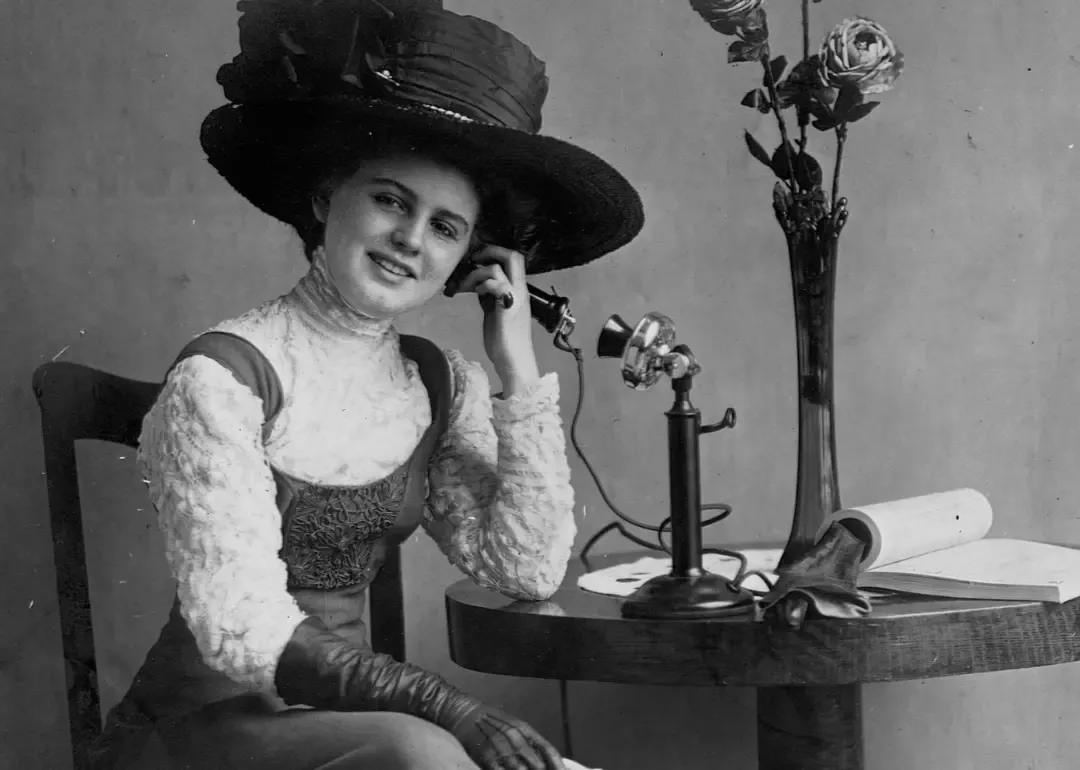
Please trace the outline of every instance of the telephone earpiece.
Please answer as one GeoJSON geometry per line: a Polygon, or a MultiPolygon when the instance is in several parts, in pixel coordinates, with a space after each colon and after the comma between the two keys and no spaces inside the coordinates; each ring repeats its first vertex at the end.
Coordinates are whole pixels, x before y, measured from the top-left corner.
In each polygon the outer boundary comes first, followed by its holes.
{"type": "Polygon", "coordinates": [[[457,288],[471,272],[476,266],[474,259],[474,255],[484,246],[483,242],[474,240],[469,249],[449,277],[444,288],[444,294],[451,297],[457,288]]]}

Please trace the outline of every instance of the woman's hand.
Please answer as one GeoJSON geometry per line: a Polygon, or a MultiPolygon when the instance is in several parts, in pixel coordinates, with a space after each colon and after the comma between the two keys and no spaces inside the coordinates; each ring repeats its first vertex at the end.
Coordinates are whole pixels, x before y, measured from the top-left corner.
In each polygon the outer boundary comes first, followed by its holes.
{"type": "Polygon", "coordinates": [[[532,322],[529,297],[525,276],[525,261],[523,255],[509,249],[490,245],[484,247],[470,258],[479,265],[461,281],[455,292],[476,292],[484,312],[483,330],[485,349],[503,385],[503,397],[509,397],[540,377],[532,340],[532,322]]]}
{"type": "Polygon", "coordinates": [[[497,709],[485,706],[478,706],[451,731],[482,770],[567,770],[560,754],[556,749],[528,724],[497,709]]]}

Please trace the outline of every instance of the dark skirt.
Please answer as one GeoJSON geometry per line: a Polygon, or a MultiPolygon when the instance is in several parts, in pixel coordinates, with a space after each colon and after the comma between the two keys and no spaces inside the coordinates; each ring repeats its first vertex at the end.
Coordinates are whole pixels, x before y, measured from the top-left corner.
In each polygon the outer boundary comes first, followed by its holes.
{"type": "Polygon", "coordinates": [[[408,715],[388,712],[339,712],[300,708],[280,710],[263,697],[250,695],[218,702],[183,716],[167,718],[142,727],[126,727],[112,730],[96,749],[92,770],[477,770],[453,735],[433,724],[408,715]]]}
{"type": "MultiPolygon", "coordinates": [[[[288,707],[278,698],[254,692],[208,666],[203,660],[196,643],[180,611],[179,601],[175,599],[170,616],[124,698],[111,710],[103,733],[91,752],[93,770],[398,770],[427,770],[476,769],[457,740],[437,725],[403,714],[383,712],[344,712],[288,707]]],[[[303,610],[318,615],[342,637],[357,645],[368,646],[360,588],[331,592],[301,592],[297,598],[303,610]]]]}

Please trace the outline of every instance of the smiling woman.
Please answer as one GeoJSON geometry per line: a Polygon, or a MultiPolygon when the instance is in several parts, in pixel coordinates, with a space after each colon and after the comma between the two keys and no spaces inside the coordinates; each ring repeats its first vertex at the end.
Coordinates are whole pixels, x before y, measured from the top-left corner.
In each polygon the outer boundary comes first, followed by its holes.
{"type": "MultiPolygon", "coordinates": [[[[392,317],[419,307],[441,291],[468,248],[480,210],[480,202],[471,180],[459,171],[436,163],[421,154],[391,156],[366,162],[328,196],[315,200],[315,217],[325,225],[322,245],[331,275],[347,301],[360,312],[375,318],[392,317]]],[[[508,284],[503,291],[513,291],[508,284]]]]}
{"type": "Polygon", "coordinates": [[[210,113],[200,136],[210,161],[241,194],[300,233],[311,268],[290,292],[201,334],[179,353],[143,426],[139,455],[177,586],[173,612],[126,695],[111,713],[96,755],[98,768],[365,768],[562,770],[564,762],[549,742],[527,724],[476,700],[425,670],[372,651],[363,621],[364,596],[390,549],[420,527],[461,571],[485,587],[525,601],[549,598],[563,580],[576,530],[555,373],[541,374],[533,351],[526,274],[585,263],[624,245],[642,228],[641,200],[617,170],[580,148],[537,134],[547,83],[543,64],[523,43],[492,24],[441,10],[436,2],[243,0],[242,53],[218,74],[231,104],[210,113]],[[398,335],[393,318],[428,302],[439,290],[505,298],[484,304],[484,346],[503,387],[495,397],[482,366],[424,339],[398,335]]]}

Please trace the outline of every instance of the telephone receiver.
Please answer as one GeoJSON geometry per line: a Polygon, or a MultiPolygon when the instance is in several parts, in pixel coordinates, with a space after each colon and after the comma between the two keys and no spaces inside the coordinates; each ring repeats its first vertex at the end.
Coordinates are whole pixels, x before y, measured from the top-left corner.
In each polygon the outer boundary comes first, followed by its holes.
{"type": "MultiPolygon", "coordinates": [[[[558,295],[553,286],[550,294],[530,284],[526,284],[529,294],[531,315],[545,330],[555,336],[556,346],[561,348],[567,344],[567,339],[576,326],[576,321],[569,308],[569,299],[558,295]]],[[[472,257],[485,245],[481,242],[476,244],[457,266],[447,282],[447,286],[456,286],[476,267],[472,257]]]]}
{"type": "Polygon", "coordinates": [[[526,284],[530,297],[530,308],[533,318],[540,323],[544,329],[565,341],[576,326],[576,320],[569,310],[569,299],[558,295],[552,286],[550,295],[531,284],[526,284]]]}

